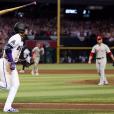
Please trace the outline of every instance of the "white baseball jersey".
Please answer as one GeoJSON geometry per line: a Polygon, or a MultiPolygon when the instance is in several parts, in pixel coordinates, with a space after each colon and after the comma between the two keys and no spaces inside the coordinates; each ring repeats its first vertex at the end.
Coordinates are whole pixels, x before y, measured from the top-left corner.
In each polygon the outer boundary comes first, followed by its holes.
{"type": "Polygon", "coordinates": [[[25,49],[23,52],[24,56],[23,54],[24,58],[27,58],[30,54],[30,53],[29,49],[25,49]]]}
{"type": "Polygon", "coordinates": [[[25,49],[23,53],[25,55],[23,55],[25,59],[29,64],[30,62],[30,58],[31,60],[30,53],[29,49],[25,49]]]}
{"type": "Polygon", "coordinates": [[[23,42],[20,35],[18,34],[13,35],[9,40],[8,43],[9,44],[13,47],[12,52],[12,56],[14,61],[17,62],[19,58],[23,45],[23,42]]]}
{"type": "Polygon", "coordinates": [[[96,54],[96,58],[106,58],[106,54],[110,52],[111,52],[109,48],[106,44],[102,43],[101,44],[101,45],[96,44],[95,47],[94,45],[91,52],[96,54]]]}
{"type": "Polygon", "coordinates": [[[44,48],[34,47],[36,48],[33,48],[32,52],[34,52],[36,57],[40,57],[40,53],[41,54],[40,52],[42,51],[42,56],[44,53],[44,48]]]}

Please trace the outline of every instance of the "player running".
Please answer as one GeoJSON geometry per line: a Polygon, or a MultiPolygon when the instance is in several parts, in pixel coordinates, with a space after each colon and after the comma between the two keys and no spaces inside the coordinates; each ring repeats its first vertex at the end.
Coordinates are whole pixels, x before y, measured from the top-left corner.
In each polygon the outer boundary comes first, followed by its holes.
{"type": "Polygon", "coordinates": [[[40,43],[38,43],[37,42],[36,47],[33,48],[32,53],[32,58],[34,63],[33,64],[32,72],[31,72],[33,76],[35,76],[39,75],[38,69],[38,65],[40,60],[40,56],[43,55],[44,55],[44,50],[43,45],[42,47],[40,43]]]}
{"type": "Polygon", "coordinates": [[[108,82],[105,75],[105,69],[107,61],[107,56],[106,55],[108,54],[114,62],[114,57],[112,53],[107,45],[103,43],[103,39],[102,36],[97,36],[97,44],[94,46],[93,47],[90,54],[88,63],[90,64],[93,57],[93,54],[96,54],[96,66],[98,73],[100,77],[100,81],[99,81],[98,85],[101,85],[108,84],[108,82]]]}
{"type": "Polygon", "coordinates": [[[23,45],[23,40],[25,37],[25,36],[28,32],[27,28],[26,28],[25,24],[19,22],[15,24],[14,29],[16,33],[16,34],[11,37],[8,41],[8,42],[5,46],[3,56],[0,60],[0,71],[1,75],[0,76],[1,76],[0,87],[4,88],[5,89],[9,90],[8,96],[6,101],[5,104],[3,111],[6,112],[18,112],[19,110],[12,107],[12,104],[18,89],[20,84],[18,74],[16,67],[16,61],[17,63],[19,58],[23,45]]]}

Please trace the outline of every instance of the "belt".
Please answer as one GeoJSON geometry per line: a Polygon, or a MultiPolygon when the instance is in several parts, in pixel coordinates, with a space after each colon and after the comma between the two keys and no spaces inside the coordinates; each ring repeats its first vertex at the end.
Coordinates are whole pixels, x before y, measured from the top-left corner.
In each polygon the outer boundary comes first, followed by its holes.
{"type": "Polygon", "coordinates": [[[100,57],[102,58],[95,58],[98,59],[103,59],[105,57],[100,57]]]}

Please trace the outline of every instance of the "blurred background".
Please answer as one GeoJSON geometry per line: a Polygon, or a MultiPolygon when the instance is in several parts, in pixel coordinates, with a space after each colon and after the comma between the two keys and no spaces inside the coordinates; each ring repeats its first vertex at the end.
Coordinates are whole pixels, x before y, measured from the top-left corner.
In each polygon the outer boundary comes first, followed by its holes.
{"type": "MultiPolygon", "coordinates": [[[[13,27],[16,22],[21,21],[27,23],[27,24],[29,28],[29,33],[25,41],[25,43],[30,49],[30,50],[34,47],[37,42],[43,44],[45,50],[45,54],[41,59],[40,63],[87,63],[90,51],[92,47],[96,42],[96,36],[98,35],[102,35],[103,37],[104,43],[106,43],[111,49],[114,55],[114,50],[113,52],[114,46],[114,13],[113,15],[114,7],[114,0],[57,0],[36,0],[37,4],[8,13],[3,15],[0,15],[0,52],[2,52],[3,47],[8,40],[11,35],[14,34],[13,27]],[[60,7],[58,7],[58,6],[60,2],[60,7]],[[58,11],[60,11],[60,16],[58,12],[58,11]],[[59,34],[58,30],[59,28],[60,32],[59,34]]],[[[26,4],[31,2],[34,0],[0,0],[0,10],[1,10],[18,6],[26,4]]],[[[108,58],[108,62],[110,62],[110,58],[108,58]]]]}

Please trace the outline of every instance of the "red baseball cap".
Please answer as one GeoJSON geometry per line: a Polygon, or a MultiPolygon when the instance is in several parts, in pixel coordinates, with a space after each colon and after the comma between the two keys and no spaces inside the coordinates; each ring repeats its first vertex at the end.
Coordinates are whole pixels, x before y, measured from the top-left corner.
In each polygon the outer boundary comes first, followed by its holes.
{"type": "Polygon", "coordinates": [[[98,35],[97,38],[97,40],[99,40],[103,39],[102,36],[98,35]]]}

